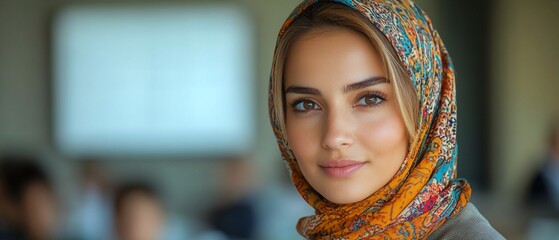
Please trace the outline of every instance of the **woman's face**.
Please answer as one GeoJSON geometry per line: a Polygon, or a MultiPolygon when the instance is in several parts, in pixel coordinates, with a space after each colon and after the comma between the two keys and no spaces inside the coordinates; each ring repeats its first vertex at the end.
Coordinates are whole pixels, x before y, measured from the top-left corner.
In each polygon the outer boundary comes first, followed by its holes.
{"type": "Polygon", "coordinates": [[[407,153],[408,141],[405,124],[398,108],[392,86],[388,82],[381,58],[368,38],[361,34],[348,29],[338,28],[313,30],[294,42],[289,49],[284,78],[284,89],[286,104],[286,127],[288,142],[296,157],[300,168],[305,178],[313,188],[329,201],[340,204],[357,202],[366,198],[389,182],[401,166],[407,153]]]}

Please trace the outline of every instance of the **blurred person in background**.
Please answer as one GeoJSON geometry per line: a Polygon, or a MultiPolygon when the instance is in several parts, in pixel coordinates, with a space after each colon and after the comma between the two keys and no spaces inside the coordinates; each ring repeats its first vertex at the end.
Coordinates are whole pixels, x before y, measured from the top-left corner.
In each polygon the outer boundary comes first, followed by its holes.
{"type": "Polygon", "coordinates": [[[180,217],[170,214],[166,214],[164,203],[157,191],[149,184],[141,182],[136,182],[123,185],[116,190],[114,202],[114,225],[116,239],[121,240],[181,240],[188,239],[188,235],[186,223],[180,217]]]}
{"type": "Polygon", "coordinates": [[[13,184],[17,181],[15,173],[15,169],[16,163],[12,157],[2,157],[0,160],[0,239],[12,240],[23,239],[23,232],[21,224],[21,215],[17,206],[17,202],[14,195],[15,189],[13,184]]]}
{"type": "Polygon", "coordinates": [[[314,214],[314,209],[307,204],[301,197],[294,186],[283,162],[277,160],[277,170],[279,171],[280,181],[272,184],[266,184],[265,188],[259,192],[258,225],[258,239],[276,240],[295,239],[299,239],[300,236],[294,227],[294,223],[296,223],[301,216],[309,216],[314,214]]]}
{"type": "Polygon", "coordinates": [[[150,185],[142,183],[132,183],[121,186],[116,192],[114,204],[114,217],[116,239],[121,240],[161,240],[163,237],[164,219],[165,217],[163,205],[157,193],[150,185]]]}
{"type": "Polygon", "coordinates": [[[58,207],[56,203],[56,198],[49,179],[46,173],[36,162],[33,158],[11,156],[2,158],[0,165],[0,180],[1,190],[0,197],[2,205],[2,216],[7,224],[4,233],[0,233],[1,239],[22,239],[37,240],[60,239],[58,222],[59,218],[58,207]]]}
{"type": "Polygon", "coordinates": [[[254,239],[256,231],[256,201],[253,195],[254,182],[253,167],[248,159],[243,157],[233,157],[225,161],[221,171],[219,193],[220,191],[219,201],[215,207],[210,213],[209,220],[210,224],[213,229],[222,233],[231,239],[254,239]]]}
{"type": "Polygon", "coordinates": [[[78,191],[78,197],[68,219],[68,233],[73,239],[80,240],[87,240],[108,239],[113,235],[112,224],[112,186],[111,179],[101,160],[90,158],[80,160],[81,164],[80,175],[80,185],[78,191]]]}
{"type": "Polygon", "coordinates": [[[549,133],[549,143],[548,150],[545,154],[541,166],[538,168],[536,173],[529,186],[526,198],[530,208],[537,215],[559,218],[559,126],[555,122],[549,133]]]}

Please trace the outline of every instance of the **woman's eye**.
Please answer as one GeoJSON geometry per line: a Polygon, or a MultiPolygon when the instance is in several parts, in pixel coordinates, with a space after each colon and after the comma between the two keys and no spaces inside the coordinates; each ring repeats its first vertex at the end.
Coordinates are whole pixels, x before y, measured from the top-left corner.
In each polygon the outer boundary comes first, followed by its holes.
{"type": "Polygon", "coordinates": [[[359,100],[357,105],[362,106],[366,106],[371,107],[376,106],[382,103],[385,99],[382,97],[378,95],[372,94],[368,94],[359,99],[359,100]]]}
{"type": "Polygon", "coordinates": [[[294,107],[295,110],[301,112],[305,112],[307,111],[319,109],[318,105],[312,101],[306,100],[303,100],[295,102],[294,107]]]}

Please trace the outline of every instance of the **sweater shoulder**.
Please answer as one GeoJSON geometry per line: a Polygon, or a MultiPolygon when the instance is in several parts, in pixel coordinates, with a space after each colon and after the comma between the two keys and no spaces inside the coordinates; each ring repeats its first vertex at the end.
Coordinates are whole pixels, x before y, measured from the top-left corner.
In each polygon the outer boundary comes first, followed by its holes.
{"type": "Polygon", "coordinates": [[[505,239],[498,231],[494,229],[488,221],[478,210],[472,203],[468,203],[459,213],[449,219],[430,235],[426,238],[429,240],[442,239],[466,239],[470,240],[483,239],[494,239],[498,240],[505,239]]]}

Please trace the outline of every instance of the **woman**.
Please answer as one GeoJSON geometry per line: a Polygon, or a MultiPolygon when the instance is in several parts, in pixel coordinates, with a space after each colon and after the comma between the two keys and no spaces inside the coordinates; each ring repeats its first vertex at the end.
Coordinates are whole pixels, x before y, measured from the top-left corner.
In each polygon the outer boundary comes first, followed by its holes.
{"type": "Polygon", "coordinates": [[[271,122],[281,151],[297,190],[315,210],[316,214],[301,218],[296,227],[300,234],[309,239],[393,239],[503,239],[469,201],[471,192],[469,184],[464,179],[456,179],[456,111],[454,73],[450,59],[438,34],[432,27],[429,17],[413,2],[392,0],[388,1],[354,0],[315,1],[302,2],[286,21],[280,31],[274,56],[270,81],[269,107],[271,122]]]}

